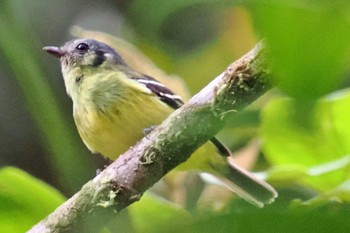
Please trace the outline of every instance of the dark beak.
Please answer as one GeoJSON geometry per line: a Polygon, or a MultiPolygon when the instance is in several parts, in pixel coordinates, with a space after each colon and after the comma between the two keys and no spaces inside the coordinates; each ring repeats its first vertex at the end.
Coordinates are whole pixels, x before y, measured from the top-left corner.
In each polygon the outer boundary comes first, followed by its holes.
{"type": "Polygon", "coordinates": [[[46,46],[42,48],[44,49],[43,50],[49,53],[50,54],[55,56],[59,58],[63,56],[64,54],[65,56],[65,53],[61,48],[53,46],[46,46]]]}

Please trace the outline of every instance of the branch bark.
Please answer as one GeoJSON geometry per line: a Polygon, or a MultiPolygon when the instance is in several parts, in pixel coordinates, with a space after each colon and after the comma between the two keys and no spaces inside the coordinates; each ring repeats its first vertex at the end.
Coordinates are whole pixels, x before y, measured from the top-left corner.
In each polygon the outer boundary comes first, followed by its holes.
{"type": "Polygon", "coordinates": [[[260,42],[255,48],[233,63],[222,73],[196,95],[186,104],[168,117],[165,121],[139,142],[122,155],[95,178],[84,185],[82,189],[29,231],[30,233],[39,232],[96,232],[104,226],[120,211],[134,202],[139,200],[143,194],[147,190],[172,169],[181,163],[186,161],[194,151],[211,138],[223,128],[226,120],[258,98],[272,87],[265,47],[260,42]]]}

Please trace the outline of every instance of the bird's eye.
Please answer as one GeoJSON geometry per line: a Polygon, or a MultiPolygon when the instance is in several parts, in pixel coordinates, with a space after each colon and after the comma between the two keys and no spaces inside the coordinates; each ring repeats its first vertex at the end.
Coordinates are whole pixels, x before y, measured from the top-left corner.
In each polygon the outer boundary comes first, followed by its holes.
{"type": "Polygon", "coordinates": [[[81,43],[77,45],[76,48],[77,50],[82,51],[86,51],[90,48],[89,47],[86,43],[81,43]]]}

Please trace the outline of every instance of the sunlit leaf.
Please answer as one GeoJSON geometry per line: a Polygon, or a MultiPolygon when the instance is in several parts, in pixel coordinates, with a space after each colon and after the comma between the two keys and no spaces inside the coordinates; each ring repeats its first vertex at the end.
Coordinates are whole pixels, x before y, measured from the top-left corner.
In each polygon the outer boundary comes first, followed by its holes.
{"type": "MultiPolygon", "coordinates": [[[[338,93],[323,99],[316,104],[312,110],[311,127],[303,127],[294,117],[296,114],[295,102],[287,99],[276,99],[270,102],[263,112],[261,132],[264,142],[264,150],[266,158],[273,164],[277,166],[292,166],[303,167],[302,172],[305,176],[300,181],[307,183],[319,189],[326,190],[336,187],[349,177],[349,170],[350,138],[350,124],[349,120],[350,114],[350,92],[344,92],[338,93]]],[[[288,169],[286,171],[286,177],[290,176],[288,169]]],[[[283,173],[281,169],[279,173],[283,173]]],[[[283,177],[281,174],[278,176],[283,177]]]]}
{"type": "Polygon", "coordinates": [[[7,167],[0,170],[0,232],[12,233],[19,232],[23,232],[42,219],[62,203],[66,199],[58,191],[41,181],[35,178],[21,170],[13,167],[7,167]]]}

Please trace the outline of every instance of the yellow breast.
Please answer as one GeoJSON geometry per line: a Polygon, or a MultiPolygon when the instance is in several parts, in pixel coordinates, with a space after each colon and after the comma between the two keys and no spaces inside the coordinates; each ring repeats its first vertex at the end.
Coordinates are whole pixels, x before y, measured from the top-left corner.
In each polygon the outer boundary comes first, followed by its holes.
{"type": "MultiPolygon", "coordinates": [[[[86,145],[91,151],[100,153],[113,160],[143,137],[143,130],[152,126],[160,124],[173,110],[172,108],[162,102],[152,93],[146,88],[142,86],[135,86],[134,80],[122,79],[114,79],[110,82],[105,81],[91,85],[88,82],[84,83],[83,92],[80,92],[79,101],[74,102],[74,118],[80,135],[86,145]]],[[[105,76],[100,79],[111,79],[105,76]]]]}

